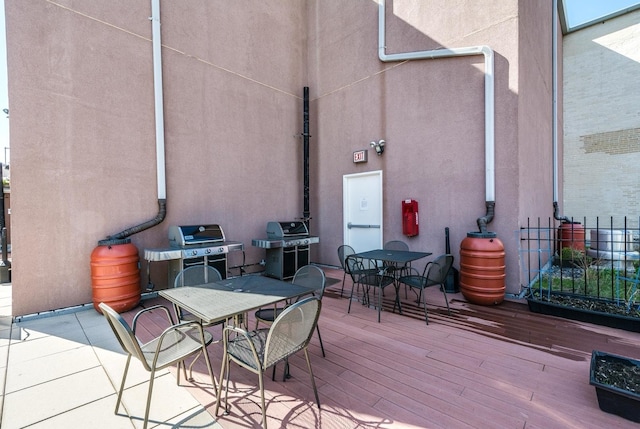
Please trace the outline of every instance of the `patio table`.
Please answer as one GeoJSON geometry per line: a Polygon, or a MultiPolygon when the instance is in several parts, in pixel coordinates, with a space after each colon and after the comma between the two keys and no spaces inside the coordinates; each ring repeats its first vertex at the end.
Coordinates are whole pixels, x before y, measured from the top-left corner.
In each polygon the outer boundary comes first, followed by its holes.
{"type": "MultiPolygon", "coordinates": [[[[422,252],[402,250],[380,249],[372,250],[354,254],[354,256],[359,258],[373,260],[378,260],[397,266],[403,266],[410,262],[424,258],[433,254],[430,252],[422,252]]],[[[395,305],[398,305],[399,313],[402,314],[402,310],[400,302],[399,286],[396,280],[394,286],[396,294],[394,305],[394,312],[395,310],[395,305]]]]}
{"type": "Polygon", "coordinates": [[[207,324],[211,324],[244,314],[250,311],[282,301],[314,293],[315,289],[308,287],[294,284],[273,278],[261,276],[241,276],[199,286],[187,286],[159,291],[159,295],[192,314],[207,324]]]}

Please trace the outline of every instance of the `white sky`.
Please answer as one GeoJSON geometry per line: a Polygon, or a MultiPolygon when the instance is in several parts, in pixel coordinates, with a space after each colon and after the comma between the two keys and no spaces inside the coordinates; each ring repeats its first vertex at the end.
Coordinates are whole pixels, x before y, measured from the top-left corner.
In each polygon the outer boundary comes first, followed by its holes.
{"type": "Polygon", "coordinates": [[[571,28],[579,25],[624,9],[639,4],[640,0],[564,0],[568,23],[571,28]]]}

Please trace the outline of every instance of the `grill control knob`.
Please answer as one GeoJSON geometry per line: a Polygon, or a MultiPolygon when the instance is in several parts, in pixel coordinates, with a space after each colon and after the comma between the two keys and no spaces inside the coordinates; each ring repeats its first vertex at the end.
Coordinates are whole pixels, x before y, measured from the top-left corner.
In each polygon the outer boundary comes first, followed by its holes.
{"type": "Polygon", "coordinates": [[[213,251],[209,248],[207,248],[205,251],[206,254],[209,254],[213,251]]]}
{"type": "Polygon", "coordinates": [[[224,252],[224,248],[222,247],[221,247],[217,249],[218,253],[222,253],[224,252]]]}
{"type": "Polygon", "coordinates": [[[191,253],[191,255],[195,256],[196,254],[197,256],[197,250],[192,250],[191,253]]]}
{"type": "Polygon", "coordinates": [[[309,240],[307,239],[306,238],[303,242],[305,245],[309,243],[309,240]]]}

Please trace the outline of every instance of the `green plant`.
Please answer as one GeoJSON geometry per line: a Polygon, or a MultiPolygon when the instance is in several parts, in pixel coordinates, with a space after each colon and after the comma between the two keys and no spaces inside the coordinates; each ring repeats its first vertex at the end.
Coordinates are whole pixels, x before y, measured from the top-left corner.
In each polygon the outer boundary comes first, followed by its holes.
{"type": "Polygon", "coordinates": [[[584,251],[578,250],[571,247],[564,247],[561,249],[560,256],[561,260],[567,260],[572,261],[580,259],[585,257],[585,255],[584,251]]]}

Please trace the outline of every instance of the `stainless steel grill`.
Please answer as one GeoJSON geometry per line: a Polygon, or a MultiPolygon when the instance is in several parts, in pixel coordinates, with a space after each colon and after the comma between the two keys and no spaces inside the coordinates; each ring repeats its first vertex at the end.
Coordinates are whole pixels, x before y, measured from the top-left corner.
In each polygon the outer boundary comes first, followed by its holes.
{"type": "Polygon", "coordinates": [[[148,284],[147,289],[152,290],[154,286],[150,278],[150,262],[169,261],[168,287],[172,287],[177,274],[185,268],[194,265],[210,265],[219,270],[222,276],[226,279],[227,269],[227,254],[234,251],[244,251],[244,243],[233,241],[227,241],[220,225],[207,225],[171,226],[168,233],[169,247],[158,249],[145,249],[144,257],[148,262],[147,268],[148,284]]]}
{"type": "Polygon", "coordinates": [[[310,235],[307,227],[305,223],[300,221],[292,221],[288,222],[268,222],[266,231],[267,233],[267,238],[251,240],[253,246],[266,249],[266,257],[265,274],[269,276],[281,279],[291,279],[297,270],[297,269],[309,263],[309,255],[310,245],[319,243],[319,237],[310,235]]]}

